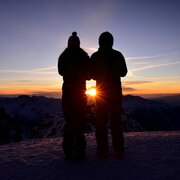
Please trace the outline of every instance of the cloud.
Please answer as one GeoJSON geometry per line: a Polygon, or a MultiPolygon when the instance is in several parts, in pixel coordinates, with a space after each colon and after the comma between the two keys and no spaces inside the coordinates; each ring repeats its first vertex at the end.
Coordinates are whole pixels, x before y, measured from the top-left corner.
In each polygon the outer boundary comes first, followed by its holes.
{"type": "Polygon", "coordinates": [[[178,81],[176,80],[180,79],[180,75],[178,76],[172,76],[166,75],[168,76],[162,76],[164,77],[161,76],[157,77],[159,76],[153,77],[146,77],[146,79],[150,79],[154,81],[164,81],[171,80],[172,81],[173,80],[178,81]]]}
{"type": "Polygon", "coordinates": [[[180,62],[176,61],[176,62],[165,63],[152,65],[144,66],[139,68],[133,69],[131,70],[132,74],[134,72],[138,72],[148,69],[152,69],[161,67],[173,65],[180,64],[180,62]]]}
{"type": "Polygon", "coordinates": [[[136,91],[136,89],[135,88],[123,86],[122,89],[125,93],[126,92],[136,91]]]}
{"type": "Polygon", "coordinates": [[[135,85],[140,85],[150,83],[154,83],[151,81],[124,81],[126,82],[122,82],[122,88],[124,92],[129,92],[136,91],[138,90],[132,87],[128,87],[132,85],[132,86],[135,85]]]}
{"type": "Polygon", "coordinates": [[[128,60],[140,60],[143,59],[141,60],[147,59],[151,59],[163,57],[166,55],[156,55],[152,56],[144,56],[130,57],[125,58],[128,60]]]}
{"type": "Polygon", "coordinates": [[[7,73],[22,74],[57,74],[57,68],[57,67],[52,66],[50,67],[40,68],[36,69],[24,70],[16,70],[12,69],[0,70],[1,73],[7,73]],[[52,71],[55,70],[56,70],[56,71],[52,71]]]}
{"type": "Polygon", "coordinates": [[[141,84],[154,83],[151,81],[126,81],[121,84],[126,85],[137,85],[141,84]]]}
{"type": "Polygon", "coordinates": [[[125,81],[127,82],[122,82],[122,88],[124,92],[125,92],[137,91],[138,90],[132,87],[129,87],[130,84],[130,86],[133,85],[138,85],[142,84],[153,83],[152,81],[125,81]]]}
{"type": "Polygon", "coordinates": [[[128,74],[130,77],[134,76],[134,72],[138,72],[143,71],[149,69],[159,68],[167,66],[175,65],[180,63],[178,60],[177,62],[177,56],[172,56],[175,54],[173,53],[166,53],[168,54],[163,54],[151,56],[147,56],[131,57],[127,57],[126,60],[129,61],[129,66],[131,66],[130,71],[129,69],[130,73],[128,74]],[[176,62],[175,60],[176,58],[176,62]]]}
{"type": "Polygon", "coordinates": [[[34,69],[31,70],[38,71],[44,71],[55,70],[53,69],[57,70],[57,67],[53,66],[49,66],[51,67],[47,67],[34,69]]]}
{"type": "Polygon", "coordinates": [[[30,80],[26,79],[28,80],[22,79],[18,79],[20,80],[15,80],[15,82],[20,83],[29,83],[34,81],[32,80],[30,80]]]}

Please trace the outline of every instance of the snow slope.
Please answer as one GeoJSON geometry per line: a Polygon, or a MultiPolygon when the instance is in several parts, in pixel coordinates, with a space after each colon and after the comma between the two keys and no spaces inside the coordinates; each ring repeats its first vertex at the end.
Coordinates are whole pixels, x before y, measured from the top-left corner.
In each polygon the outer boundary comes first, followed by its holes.
{"type": "Polygon", "coordinates": [[[110,157],[107,159],[99,159],[96,155],[96,149],[95,134],[86,134],[87,142],[87,158],[80,162],[69,162],[64,160],[61,146],[62,138],[50,138],[34,140],[28,140],[17,143],[4,145],[0,146],[0,180],[10,179],[14,180],[18,179],[22,179],[37,180],[35,179],[62,180],[92,180],[96,179],[107,180],[149,180],[180,180],[180,131],[172,131],[170,132],[135,132],[125,133],[125,148],[126,152],[124,158],[120,160],[110,157]]]}

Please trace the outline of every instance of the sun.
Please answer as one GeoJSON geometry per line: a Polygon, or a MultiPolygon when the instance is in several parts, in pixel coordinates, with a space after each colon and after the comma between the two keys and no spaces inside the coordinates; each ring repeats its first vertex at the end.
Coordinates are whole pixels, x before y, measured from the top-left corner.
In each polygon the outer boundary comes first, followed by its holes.
{"type": "Polygon", "coordinates": [[[95,88],[90,88],[92,89],[88,89],[86,92],[86,94],[92,96],[96,96],[96,92],[97,93],[95,88]]]}

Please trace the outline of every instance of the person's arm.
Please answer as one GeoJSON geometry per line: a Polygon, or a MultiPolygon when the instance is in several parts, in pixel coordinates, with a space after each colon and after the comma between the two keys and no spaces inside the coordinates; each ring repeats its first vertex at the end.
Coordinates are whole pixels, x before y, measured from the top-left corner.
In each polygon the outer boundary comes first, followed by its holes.
{"type": "Polygon", "coordinates": [[[124,56],[120,53],[120,62],[119,60],[120,64],[119,68],[120,66],[120,72],[119,70],[120,74],[120,77],[125,77],[128,71],[127,68],[124,56]]]}
{"type": "Polygon", "coordinates": [[[63,61],[63,55],[60,55],[58,59],[58,72],[62,77],[64,74],[63,61]]]}

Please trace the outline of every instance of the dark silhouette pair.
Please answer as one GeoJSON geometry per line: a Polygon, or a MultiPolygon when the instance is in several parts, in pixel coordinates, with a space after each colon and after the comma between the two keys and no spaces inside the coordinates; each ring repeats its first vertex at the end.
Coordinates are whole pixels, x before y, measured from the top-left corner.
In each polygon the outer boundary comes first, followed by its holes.
{"type": "Polygon", "coordinates": [[[92,79],[96,80],[96,87],[98,95],[96,99],[96,129],[97,152],[100,157],[107,157],[109,149],[107,124],[109,119],[111,120],[111,131],[114,153],[120,157],[124,151],[124,141],[121,118],[121,104],[122,94],[121,81],[120,77],[124,77],[127,73],[127,69],[124,57],[120,52],[113,49],[113,37],[111,33],[107,32],[102,33],[99,38],[99,49],[90,58],[84,50],[80,48],[80,41],[76,32],[73,32],[68,41],[68,46],[60,56],[58,60],[58,68],[59,74],[63,76],[64,83],[62,89],[62,105],[64,113],[65,121],[63,145],[64,152],[66,159],[83,159],[85,156],[86,142],[84,133],[87,107],[86,86],[86,80],[92,79]]]}

